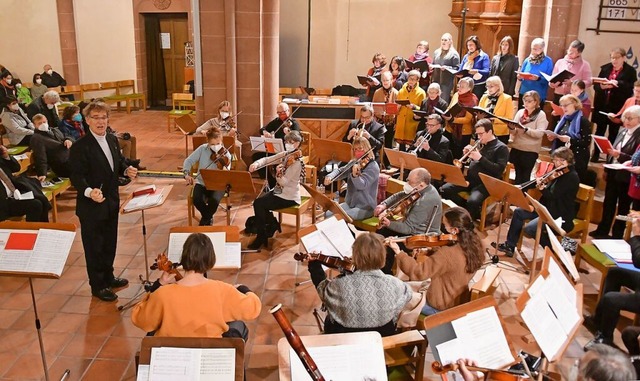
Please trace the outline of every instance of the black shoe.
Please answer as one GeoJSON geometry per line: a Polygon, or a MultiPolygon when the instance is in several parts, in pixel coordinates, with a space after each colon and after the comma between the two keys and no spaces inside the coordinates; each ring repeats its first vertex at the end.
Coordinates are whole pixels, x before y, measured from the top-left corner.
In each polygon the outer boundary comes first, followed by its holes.
{"type": "Polygon", "coordinates": [[[254,241],[246,247],[249,249],[252,250],[261,250],[262,247],[267,245],[268,240],[265,236],[258,235],[254,241]]]}
{"type": "Polygon", "coordinates": [[[105,288],[96,292],[92,291],[92,295],[98,298],[103,301],[110,302],[116,301],[119,297],[109,288],[105,288]]]}
{"type": "Polygon", "coordinates": [[[583,348],[585,352],[591,349],[592,346],[598,344],[605,344],[612,347],[617,348],[619,348],[613,343],[613,339],[606,339],[602,333],[598,331],[593,339],[588,342],[583,348]]]}
{"type": "Polygon", "coordinates": [[[109,284],[109,286],[112,288],[121,288],[126,286],[130,283],[129,282],[127,279],[115,277],[109,284]]]}
{"type": "Polygon", "coordinates": [[[598,333],[597,325],[596,323],[593,315],[585,315],[584,317],[583,324],[590,332],[594,333],[594,335],[598,333]]]}
{"type": "Polygon", "coordinates": [[[199,226],[211,226],[213,222],[212,219],[201,219],[199,223],[199,226]]]}
{"type": "Polygon", "coordinates": [[[120,177],[119,176],[118,181],[119,186],[124,186],[128,185],[131,181],[131,179],[126,177],[120,177]]]}
{"type": "MultiPolygon", "coordinates": [[[[498,244],[497,247],[498,251],[502,252],[508,257],[513,257],[515,248],[510,246],[505,242],[505,243],[498,244]]],[[[492,247],[496,248],[496,243],[492,241],[492,247]]]]}
{"type": "Polygon", "coordinates": [[[600,232],[597,229],[587,234],[591,237],[595,239],[610,239],[611,237],[609,234],[600,232]]]}

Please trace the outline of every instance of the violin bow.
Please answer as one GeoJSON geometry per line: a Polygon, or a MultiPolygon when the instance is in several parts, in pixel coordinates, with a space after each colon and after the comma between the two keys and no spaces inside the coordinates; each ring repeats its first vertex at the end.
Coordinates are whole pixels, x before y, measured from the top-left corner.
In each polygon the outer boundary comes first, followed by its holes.
{"type": "Polygon", "coordinates": [[[425,231],[425,234],[428,234],[435,219],[438,208],[438,204],[437,204],[435,205],[434,206],[431,215],[429,219],[429,222],[425,231]]]}

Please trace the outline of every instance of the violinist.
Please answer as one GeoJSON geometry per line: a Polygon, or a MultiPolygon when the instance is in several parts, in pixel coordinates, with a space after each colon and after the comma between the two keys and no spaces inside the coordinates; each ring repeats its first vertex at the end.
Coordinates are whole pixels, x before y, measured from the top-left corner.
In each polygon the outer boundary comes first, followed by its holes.
{"type": "Polygon", "coordinates": [[[218,115],[215,117],[210,119],[197,128],[195,132],[197,134],[201,134],[205,135],[208,130],[213,127],[218,127],[221,131],[223,136],[230,136],[235,138],[235,145],[237,148],[236,152],[239,158],[241,154],[242,143],[237,138],[237,126],[233,116],[231,114],[232,112],[231,103],[226,100],[220,103],[217,109],[218,115]]]}
{"type": "Polygon", "coordinates": [[[400,250],[399,245],[391,241],[387,243],[394,253],[397,266],[403,272],[413,281],[422,281],[432,278],[426,294],[426,303],[421,312],[427,316],[460,304],[468,293],[468,283],[483,263],[484,257],[484,248],[481,240],[475,231],[474,223],[469,213],[464,208],[456,207],[446,210],[443,220],[444,229],[447,233],[456,235],[457,241],[455,245],[442,247],[419,263],[411,256],[400,250]]]}
{"type": "Polygon", "coordinates": [[[352,145],[352,160],[361,160],[349,170],[345,170],[341,167],[326,176],[324,180],[325,187],[335,181],[347,178],[347,188],[345,200],[340,206],[353,220],[362,220],[373,216],[374,209],[377,203],[378,182],[380,171],[379,165],[375,159],[368,140],[363,137],[354,137],[352,145]]]}
{"type": "Polygon", "coordinates": [[[354,273],[331,279],[327,278],[320,262],[316,261],[310,261],[308,267],[311,278],[322,302],[327,311],[327,316],[324,322],[324,332],[328,334],[367,331],[377,331],[383,336],[395,334],[397,317],[406,304],[410,301],[412,294],[410,288],[396,277],[384,274],[380,269],[385,261],[385,249],[382,238],[374,233],[364,233],[356,238],[352,247],[352,261],[357,269],[354,273]]]}
{"type": "Polygon", "coordinates": [[[416,136],[416,140],[412,149],[410,152],[415,152],[418,157],[433,161],[451,164],[453,160],[452,154],[449,147],[449,140],[443,134],[443,128],[444,120],[439,114],[432,114],[427,117],[426,125],[426,129],[419,132],[416,136]]]}
{"type": "MultiPolygon", "coordinates": [[[[614,223],[615,213],[622,215],[627,215],[630,210],[632,200],[628,193],[631,177],[627,171],[619,171],[605,168],[606,180],[605,195],[603,205],[603,213],[601,221],[598,225],[597,229],[590,233],[589,235],[595,238],[609,238],[609,231],[612,230],[612,238],[622,240],[625,228],[625,222],[616,220],[614,223]]],[[[607,158],[607,164],[621,164],[629,161],[640,143],[640,106],[634,105],[624,111],[622,116],[623,126],[612,144],[614,150],[609,150],[607,158]]]]}
{"type": "MultiPolygon", "coordinates": [[[[572,151],[566,147],[560,147],[553,152],[551,157],[555,168],[568,167],[570,172],[561,175],[550,181],[544,189],[540,201],[548,210],[551,215],[554,219],[562,218],[562,229],[568,232],[572,230],[574,225],[573,220],[575,216],[575,200],[579,187],[580,182],[576,171],[574,167],[574,156],[572,151]]],[[[521,208],[517,208],[514,212],[507,236],[507,241],[498,245],[498,250],[510,257],[514,256],[514,251],[522,230],[529,236],[535,236],[538,222],[538,216],[536,212],[531,212],[521,208]],[[526,226],[523,222],[529,220],[526,226]]],[[[542,247],[550,246],[550,241],[543,227],[543,233],[540,243],[542,247]]]]}
{"type": "Polygon", "coordinates": [[[241,337],[246,341],[248,337],[248,330],[243,320],[252,320],[257,318],[261,310],[260,298],[245,285],[233,286],[222,281],[206,279],[206,272],[212,269],[216,262],[216,255],[210,238],[201,233],[192,233],[186,240],[183,247],[180,262],[184,270],[184,276],[177,282],[176,275],[164,272],[141,302],[134,307],[131,317],[133,324],[147,332],[153,332],[154,336],[167,337],[204,337],[209,338],[232,337],[241,337]]]}
{"type": "Polygon", "coordinates": [[[183,164],[183,169],[184,177],[188,185],[196,184],[193,189],[193,203],[196,208],[201,214],[200,226],[212,225],[213,217],[225,192],[224,190],[207,190],[201,175],[198,173],[194,180],[191,170],[196,164],[199,170],[206,169],[222,169],[229,170],[230,166],[231,156],[228,147],[224,147],[222,143],[222,133],[220,129],[215,126],[206,131],[208,142],[200,146],[186,158],[183,164]]]}
{"type": "Polygon", "coordinates": [[[443,197],[452,201],[458,205],[466,208],[474,219],[479,219],[481,214],[481,208],[483,201],[490,195],[481,180],[479,174],[483,173],[495,178],[501,178],[506,167],[508,159],[509,153],[508,147],[494,136],[493,129],[493,125],[489,119],[480,119],[475,126],[475,130],[477,137],[476,145],[479,141],[481,148],[472,149],[472,146],[465,147],[465,152],[471,160],[466,177],[466,179],[469,183],[468,187],[460,186],[448,183],[441,187],[441,192],[443,197]],[[470,196],[466,200],[458,194],[464,191],[468,191],[470,196]]]}
{"type": "Polygon", "coordinates": [[[355,120],[351,122],[342,140],[344,142],[353,143],[356,137],[363,137],[368,140],[370,146],[374,148],[373,153],[377,162],[379,159],[379,153],[385,142],[385,134],[386,130],[384,125],[378,122],[373,115],[373,108],[368,104],[361,107],[360,112],[360,120],[355,120]]]}
{"type": "MultiPolygon", "coordinates": [[[[280,102],[277,107],[277,117],[269,122],[268,124],[260,128],[260,134],[266,138],[279,138],[285,141],[285,136],[291,131],[300,131],[299,122],[292,118],[291,117],[290,109],[288,103],[280,102]]],[[[267,155],[265,152],[255,152],[251,155],[254,162],[267,155]]],[[[259,172],[260,178],[264,179],[266,176],[267,170],[260,170],[259,172]]],[[[269,176],[269,182],[270,186],[274,186],[275,182],[272,176],[269,176]]]]}
{"type": "MultiPolygon", "coordinates": [[[[302,141],[302,137],[298,131],[290,131],[285,138],[285,148],[287,152],[292,152],[276,168],[276,185],[270,192],[266,193],[254,201],[253,206],[255,217],[255,223],[258,230],[256,239],[247,247],[252,250],[258,250],[267,245],[268,238],[272,237],[276,230],[280,231],[280,226],[277,220],[270,211],[285,208],[300,204],[301,200],[300,191],[300,183],[304,182],[305,174],[304,164],[301,155],[297,156],[295,154],[299,147],[302,141]]],[[[263,158],[253,163],[249,168],[249,172],[254,172],[256,169],[265,164],[267,158],[263,158]]]]}

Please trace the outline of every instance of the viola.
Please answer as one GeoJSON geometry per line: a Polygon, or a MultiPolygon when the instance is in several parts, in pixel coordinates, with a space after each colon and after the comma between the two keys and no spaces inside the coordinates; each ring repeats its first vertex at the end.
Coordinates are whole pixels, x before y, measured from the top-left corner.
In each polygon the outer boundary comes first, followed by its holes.
{"type": "Polygon", "coordinates": [[[183,277],[176,267],[180,266],[179,262],[175,264],[170,261],[165,253],[160,253],[157,257],[154,264],[150,268],[153,270],[159,269],[160,270],[166,272],[170,274],[174,274],[176,281],[180,281],[183,277]]]}
{"type": "Polygon", "coordinates": [[[364,157],[364,156],[360,159],[359,163],[354,164],[354,168],[356,168],[356,173],[353,175],[357,177],[361,175],[363,169],[374,159],[369,156],[364,157]]]}
{"type": "Polygon", "coordinates": [[[403,242],[406,247],[411,250],[421,248],[425,248],[445,246],[456,244],[458,240],[457,235],[453,234],[420,234],[407,237],[399,238],[392,238],[391,241],[396,242],[403,242]]]}
{"type": "MultiPolygon", "coordinates": [[[[528,379],[523,376],[519,374],[508,372],[510,371],[496,370],[482,367],[472,366],[467,366],[467,369],[472,372],[481,372],[485,374],[485,381],[518,381],[528,379]]],[[[459,366],[457,363],[455,363],[444,365],[437,361],[432,362],[432,371],[436,374],[440,375],[446,373],[450,371],[454,371],[458,370],[459,366]]]]}
{"type": "Polygon", "coordinates": [[[540,190],[544,190],[549,184],[549,183],[563,175],[569,172],[569,167],[567,166],[562,166],[564,167],[559,167],[550,172],[542,177],[538,183],[536,187],[540,190]]]}
{"type": "Polygon", "coordinates": [[[282,165],[281,169],[277,171],[276,176],[277,177],[282,177],[288,168],[289,167],[302,157],[302,151],[298,149],[289,153],[288,153],[283,162],[281,165],[282,165]]]}
{"type": "Polygon", "coordinates": [[[405,215],[407,210],[416,202],[420,199],[422,195],[418,190],[414,189],[413,191],[402,198],[397,202],[380,213],[379,218],[378,228],[382,227],[381,226],[381,221],[388,216],[401,215],[405,215]]]}
{"type": "Polygon", "coordinates": [[[219,170],[222,170],[226,168],[230,165],[230,158],[226,155],[228,152],[228,148],[224,147],[220,148],[217,152],[212,152],[211,156],[210,157],[211,161],[215,164],[219,170]]]}
{"type": "Polygon", "coordinates": [[[337,257],[325,255],[321,253],[312,252],[310,253],[294,253],[294,259],[301,261],[307,260],[312,261],[319,261],[324,265],[342,271],[352,273],[356,271],[355,266],[351,260],[347,258],[342,259],[337,257]]]}

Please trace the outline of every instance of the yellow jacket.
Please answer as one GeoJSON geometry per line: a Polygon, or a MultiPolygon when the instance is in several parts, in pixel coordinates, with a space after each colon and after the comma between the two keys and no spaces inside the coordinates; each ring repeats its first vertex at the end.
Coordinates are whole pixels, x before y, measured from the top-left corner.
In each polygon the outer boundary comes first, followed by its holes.
{"type": "MultiPolygon", "coordinates": [[[[453,117],[446,125],[445,130],[453,134],[453,128],[451,124],[455,124],[462,125],[461,135],[471,135],[473,132],[473,114],[466,112],[463,117],[458,117],[454,114],[453,117]]],[[[459,102],[459,95],[457,91],[453,96],[449,105],[449,108],[455,104],[459,102]]]]}
{"type": "MultiPolygon", "coordinates": [[[[411,142],[415,139],[417,127],[420,122],[413,119],[414,114],[412,109],[404,106],[400,108],[396,121],[396,128],[394,138],[398,140],[410,141],[411,142]]],[[[417,85],[410,94],[406,88],[407,84],[405,83],[399,91],[396,100],[408,100],[419,108],[426,96],[426,92],[417,85]]]]}
{"type": "MultiPolygon", "coordinates": [[[[513,120],[514,113],[514,109],[511,96],[504,93],[499,96],[495,107],[493,113],[494,115],[513,120]]],[[[494,136],[502,136],[509,135],[509,130],[507,124],[497,119],[493,119],[493,124],[494,136]]],[[[486,109],[488,108],[489,102],[488,94],[484,94],[479,103],[479,107],[486,109]]]]}

